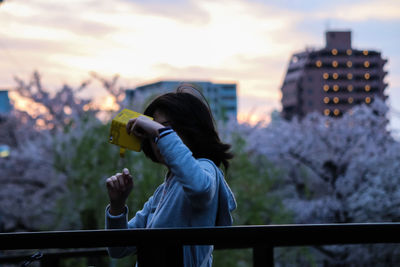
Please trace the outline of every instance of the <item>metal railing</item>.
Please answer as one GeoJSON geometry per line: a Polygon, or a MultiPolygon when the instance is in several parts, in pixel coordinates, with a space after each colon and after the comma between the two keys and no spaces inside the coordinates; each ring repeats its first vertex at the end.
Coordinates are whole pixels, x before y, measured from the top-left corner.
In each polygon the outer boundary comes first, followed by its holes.
{"type": "Polygon", "coordinates": [[[274,266],[274,247],[280,247],[361,244],[400,243],[400,223],[367,223],[365,224],[329,224],[295,225],[240,226],[203,228],[173,228],[151,229],[107,230],[70,231],[4,233],[0,234],[0,250],[44,249],[51,248],[100,248],[116,246],[136,246],[138,263],[140,267],[153,266],[183,266],[183,245],[214,245],[215,249],[253,248],[253,266],[274,266]]]}

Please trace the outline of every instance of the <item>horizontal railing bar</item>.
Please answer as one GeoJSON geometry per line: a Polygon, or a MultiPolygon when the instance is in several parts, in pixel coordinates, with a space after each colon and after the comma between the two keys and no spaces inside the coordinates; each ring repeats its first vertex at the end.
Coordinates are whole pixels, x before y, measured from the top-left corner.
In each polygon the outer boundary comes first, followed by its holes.
{"type": "MultiPolygon", "coordinates": [[[[104,248],[94,248],[93,249],[89,249],[59,250],[55,251],[51,250],[43,250],[41,251],[46,258],[51,257],[57,258],[82,257],[89,257],[108,256],[108,251],[104,248]]],[[[28,252],[24,251],[26,252],[16,254],[12,254],[0,255],[0,263],[20,262],[26,260],[35,253],[32,251],[28,252]]]]}
{"type": "Polygon", "coordinates": [[[306,246],[344,244],[389,243],[400,243],[400,223],[366,223],[362,224],[334,224],[288,225],[244,226],[199,228],[169,228],[147,229],[80,230],[76,231],[32,232],[0,233],[0,250],[52,248],[76,248],[122,246],[144,246],[156,243],[167,245],[214,245],[218,248],[250,248],[262,245],[274,247],[285,246],[306,246]]]}

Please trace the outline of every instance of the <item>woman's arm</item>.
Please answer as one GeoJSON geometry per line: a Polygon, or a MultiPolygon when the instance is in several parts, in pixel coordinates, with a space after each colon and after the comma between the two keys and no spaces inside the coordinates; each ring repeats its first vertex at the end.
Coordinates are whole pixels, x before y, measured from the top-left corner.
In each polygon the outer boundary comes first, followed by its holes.
{"type": "MultiPolygon", "coordinates": [[[[120,229],[141,228],[145,228],[148,216],[150,214],[153,197],[150,197],[148,201],[144,205],[143,209],[137,212],[134,218],[133,218],[128,222],[127,215],[128,217],[128,209],[125,205],[123,213],[118,215],[114,215],[110,214],[110,204],[106,208],[105,229],[120,229]]],[[[113,258],[121,258],[136,252],[136,247],[132,246],[128,247],[108,247],[108,251],[109,255],[113,258]]]]}
{"type": "Polygon", "coordinates": [[[141,116],[130,120],[127,125],[127,131],[129,134],[133,134],[142,139],[147,138],[153,139],[150,142],[156,142],[165,163],[174,175],[176,176],[178,181],[182,184],[187,196],[193,200],[192,203],[199,206],[199,207],[207,205],[213,198],[216,190],[217,168],[211,161],[201,163],[192,156],[192,153],[177,134],[173,132],[163,136],[159,136],[159,130],[165,126],[144,116],[141,116]]]}
{"type": "MultiPolygon", "coordinates": [[[[132,220],[128,222],[127,217],[128,213],[128,209],[125,203],[133,187],[133,179],[126,167],[122,173],[117,173],[116,175],[109,177],[106,181],[107,190],[110,202],[110,203],[106,208],[105,215],[106,213],[105,223],[106,229],[116,229],[139,228],[145,228],[147,219],[151,209],[152,197],[146,202],[142,210],[138,212],[132,220]]],[[[110,247],[108,250],[111,257],[119,258],[127,255],[135,251],[136,247],[110,247]]]]}
{"type": "Polygon", "coordinates": [[[213,198],[216,190],[218,170],[214,163],[208,160],[198,160],[193,157],[192,153],[175,132],[174,132],[159,139],[157,145],[166,164],[179,182],[181,183],[187,195],[194,200],[193,203],[199,206],[207,205],[213,198]]]}

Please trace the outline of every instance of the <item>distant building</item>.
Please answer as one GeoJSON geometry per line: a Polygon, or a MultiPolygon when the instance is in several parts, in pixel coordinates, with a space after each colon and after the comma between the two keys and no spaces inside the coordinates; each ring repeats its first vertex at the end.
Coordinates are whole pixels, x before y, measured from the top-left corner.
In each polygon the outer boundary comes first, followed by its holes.
{"type": "Polygon", "coordinates": [[[310,112],[316,111],[328,116],[340,116],[355,105],[363,103],[369,104],[377,97],[385,99],[384,91],[387,86],[384,82],[384,78],[387,73],[383,70],[387,60],[382,58],[380,52],[371,50],[359,50],[351,47],[351,31],[328,31],[326,34],[326,47],[318,50],[308,49],[302,52],[294,54],[291,58],[284,82],[281,88],[282,92],[282,114],[284,118],[290,119],[294,116],[302,117],[310,112]]]}
{"type": "Polygon", "coordinates": [[[9,113],[11,110],[11,106],[10,101],[8,95],[8,90],[4,90],[0,89],[0,115],[3,115],[9,113]]]}
{"type": "MultiPolygon", "coordinates": [[[[209,104],[215,118],[225,120],[230,117],[237,118],[237,85],[234,83],[214,83],[202,81],[185,81],[185,83],[189,83],[199,87],[209,104]]],[[[160,81],[158,82],[152,83],[141,86],[134,89],[130,89],[126,90],[126,96],[125,100],[128,105],[134,99],[136,91],[148,96],[154,96],[173,91],[183,82],[179,81],[160,81]]]]}

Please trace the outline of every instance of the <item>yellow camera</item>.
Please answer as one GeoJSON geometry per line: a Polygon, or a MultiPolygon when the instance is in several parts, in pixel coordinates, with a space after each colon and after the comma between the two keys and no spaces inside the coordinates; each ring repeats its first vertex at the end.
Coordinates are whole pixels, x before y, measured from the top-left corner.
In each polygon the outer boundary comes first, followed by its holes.
{"type": "MultiPolygon", "coordinates": [[[[140,139],[133,135],[130,135],[127,133],[126,126],[130,119],[136,118],[140,116],[144,116],[143,114],[127,109],[123,109],[116,117],[112,119],[109,137],[109,143],[116,145],[120,147],[120,157],[124,157],[125,150],[127,149],[139,152],[141,149],[141,144],[140,139]]],[[[151,119],[153,118],[146,116],[151,119]]]]}

